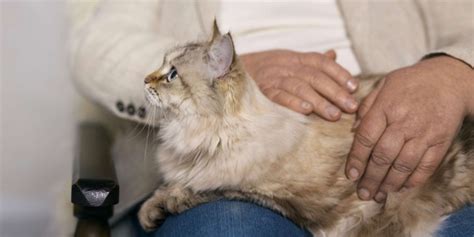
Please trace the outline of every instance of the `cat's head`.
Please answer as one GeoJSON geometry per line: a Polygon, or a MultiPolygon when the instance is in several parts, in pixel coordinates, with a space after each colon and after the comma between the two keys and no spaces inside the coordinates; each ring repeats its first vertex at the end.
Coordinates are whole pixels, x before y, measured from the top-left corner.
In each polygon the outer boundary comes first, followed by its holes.
{"type": "Polygon", "coordinates": [[[245,81],[245,74],[237,59],[232,38],[230,34],[221,34],[215,22],[213,34],[209,41],[197,43],[192,43],[179,47],[173,49],[166,54],[161,67],[157,70],[145,78],[145,91],[148,101],[169,116],[187,116],[192,115],[215,116],[221,116],[226,112],[238,110],[239,102],[245,81]]]}

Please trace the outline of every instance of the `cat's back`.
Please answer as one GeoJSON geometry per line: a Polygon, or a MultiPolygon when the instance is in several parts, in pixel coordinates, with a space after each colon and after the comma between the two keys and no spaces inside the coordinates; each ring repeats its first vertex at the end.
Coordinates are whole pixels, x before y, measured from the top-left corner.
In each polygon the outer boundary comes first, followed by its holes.
{"type": "Polygon", "coordinates": [[[316,189],[320,190],[327,189],[327,186],[333,184],[339,180],[346,186],[349,184],[343,173],[344,165],[354,136],[352,128],[355,119],[355,115],[343,115],[340,121],[334,122],[326,121],[316,116],[311,116],[305,135],[301,139],[300,143],[293,150],[279,158],[276,162],[274,162],[266,172],[265,177],[262,182],[269,182],[272,186],[276,182],[282,185],[278,189],[291,193],[310,192],[317,192],[316,189]]]}

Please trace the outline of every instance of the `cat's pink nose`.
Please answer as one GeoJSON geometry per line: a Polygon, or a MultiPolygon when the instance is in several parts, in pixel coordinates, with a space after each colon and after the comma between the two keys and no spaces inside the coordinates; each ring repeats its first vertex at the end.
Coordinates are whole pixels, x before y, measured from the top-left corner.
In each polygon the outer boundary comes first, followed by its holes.
{"type": "Polygon", "coordinates": [[[152,75],[149,75],[145,78],[144,83],[147,84],[157,80],[157,77],[155,75],[151,74],[152,75]]]}

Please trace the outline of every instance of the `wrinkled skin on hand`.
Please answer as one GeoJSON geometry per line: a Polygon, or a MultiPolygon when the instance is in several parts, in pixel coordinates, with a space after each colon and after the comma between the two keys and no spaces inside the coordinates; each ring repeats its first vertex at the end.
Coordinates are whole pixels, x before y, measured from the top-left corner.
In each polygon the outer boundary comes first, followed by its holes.
{"type": "Polygon", "coordinates": [[[356,90],[358,82],[352,77],[348,71],[335,62],[336,55],[333,50],[329,51],[324,54],[314,53],[302,53],[285,50],[272,50],[267,51],[243,55],[241,57],[243,64],[248,72],[256,82],[264,94],[273,101],[300,113],[306,114],[315,113],[328,120],[335,121],[339,119],[342,111],[349,113],[354,113],[357,109],[358,105],[356,100],[351,94],[356,90]]]}
{"type": "Polygon", "coordinates": [[[474,115],[474,74],[472,68],[462,62],[447,56],[441,56],[421,61],[412,66],[396,70],[388,74],[384,80],[362,103],[358,112],[360,120],[346,166],[346,174],[350,180],[359,180],[358,187],[358,194],[361,199],[366,200],[374,199],[379,202],[385,201],[387,192],[398,191],[403,187],[408,188],[424,184],[435,171],[443,159],[447,151],[460,128],[465,117],[474,115]]]}

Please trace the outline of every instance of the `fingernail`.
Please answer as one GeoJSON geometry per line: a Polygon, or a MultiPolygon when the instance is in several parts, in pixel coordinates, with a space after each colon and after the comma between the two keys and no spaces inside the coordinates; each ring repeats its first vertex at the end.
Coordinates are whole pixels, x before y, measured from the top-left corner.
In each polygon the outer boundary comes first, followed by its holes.
{"type": "Polygon", "coordinates": [[[355,91],[357,88],[357,84],[355,80],[351,79],[347,82],[347,88],[352,91],[355,91]]]}
{"type": "Polygon", "coordinates": [[[337,108],[333,106],[328,106],[326,110],[330,117],[334,118],[339,116],[340,110],[337,108]]]}
{"type": "Polygon", "coordinates": [[[364,188],[362,188],[358,190],[358,194],[360,198],[364,200],[368,200],[370,196],[370,194],[368,190],[364,188]]]}
{"type": "Polygon", "coordinates": [[[375,196],[375,197],[374,199],[378,202],[383,202],[385,200],[386,196],[386,194],[382,192],[378,192],[375,196]]]}
{"type": "Polygon", "coordinates": [[[353,168],[352,167],[349,171],[349,176],[350,180],[354,181],[357,180],[357,179],[359,175],[359,173],[357,169],[353,168]]]}
{"type": "Polygon", "coordinates": [[[351,99],[347,99],[345,103],[345,106],[347,109],[354,110],[357,108],[357,102],[355,100],[351,99]]]}
{"type": "Polygon", "coordinates": [[[305,101],[304,100],[301,104],[301,107],[305,109],[310,109],[311,108],[311,104],[305,101]]]}

